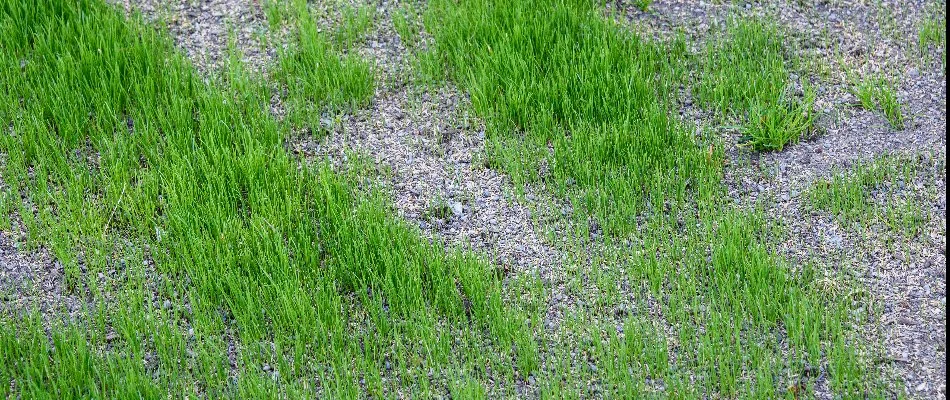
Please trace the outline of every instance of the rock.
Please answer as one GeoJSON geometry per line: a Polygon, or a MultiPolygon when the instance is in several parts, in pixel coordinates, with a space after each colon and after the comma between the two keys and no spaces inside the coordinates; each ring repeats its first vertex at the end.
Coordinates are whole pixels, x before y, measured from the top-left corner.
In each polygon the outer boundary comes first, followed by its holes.
{"type": "Polygon", "coordinates": [[[166,299],[163,303],[163,308],[166,309],[170,309],[171,307],[171,301],[166,299]]]}
{"type": "Polygon", "coordinates": [[[456,202],[452,202],[450,206],[452,213],[457,217],[458,217],[462,216],[463,212],[463,207],[460,203],[456,202]]]}
{"type": "Polygon", "coordinates": [[[842,247],[843,243],[843,238],[841,235],[835,234],[831,234],[833,235],[828,236],[827,241],[831,246],[838,248],[842,247]]]}
{"type": "Polygon", "coordinates": [[[788,193],[783,193],[781,196],[782,201],[785,202],[786,202],[790,201],[790,197],[788,193]]]}

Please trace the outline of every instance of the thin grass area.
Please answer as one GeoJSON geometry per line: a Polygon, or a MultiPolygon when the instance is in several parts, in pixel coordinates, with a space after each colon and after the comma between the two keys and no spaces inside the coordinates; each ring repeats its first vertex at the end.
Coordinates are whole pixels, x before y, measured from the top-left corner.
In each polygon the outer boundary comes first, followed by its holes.
{"type": "Polygon", "coordinates": [[[831,177],[815,182],[806,195],[812,210],[827,212],[837,217],[843,226],[862,228],[881,223],[894,231],[913,237],[920,232],[928,218],[924,205],[916,199],[903,196],[904,189],[912,184],[923,168],[922,161],[917,157],[902,155],[886,155],[870,161],[860,163],[847,170],[836,170],[831,177]]]}
{"type": "MultiPolygon", "coordinates": [[[[603,19],[589,3],[570,1],[430,1],[425,28],[435,37],[434,54],[454,81],[470,94],[474,110],[485,118],[493,162],[520,183],[542,180],[554,186],[577,207],[586,238],[599,227],[613,250],[597,257],[600,262],[570,283],[570,293],[585,299],[584,292],[595,291],[595,296],[571,311],[558,332],[535,331],[542,339],[542,369],[536,373],[541,398],[573,397],[772,398],[814,393],[818,384],[827,384],[839,397],[883,396],[887,393],[869,348],[853,328],[865,322],[872,311],[865,298],[836,296],[815,285],[817,265],[791,265],[779,257],[775,239],[778,229],[758,210],[737,209],[723,197],[721,150],[719,144],[694,134],[687,123],[677,120],[673,94],[686,81],[688,57],[682,39],[669,43],[650,43],[603,19]],[[630,301],[617,293],[624,285],[632,288],[635,304],[646,303],[647,296],[659,304],[654,308],[634,307],[633,315],[617,317],[616,307],[630,301]],[[820,383],[816,371],[824,371],[828,380],[820,383]]],[[[788,82],[774,32],[754,23],[740,22],[731,39],[712,46],[700,65],[706,84],[699,91],[708,103],[739,114],[757,117],[747,128],[759,147],[778,149],[804,135],[811,125],[809,96],[797,102],[786,97],[788,82]],[[712,67],[736,69],[719,73],[712,67]]],[[[581,242],[575,250],[589,251],[581,242]]]]}
{"type": "Polygon", "coordinates": [[[885,117],[894,130],[903,130],[905,127],[905,118],[901,109],[901,105],[897,97],[896,90],[891,80],[879,75],[866,75],[858,81],[851,76],[853,92],[858,99],[862,108],[871,111],[879,110],[885,117]]]}
{"type": "MultiPolygon", "coordinates": [[[[96,305],[65,325],[52,322],[47,333],[38,315],[4,314],[0,319],[0,388],[4,397],[40,398],[289,397],[386,397],[409,390],[423,396],[475,378],[472,371],[489,366],[499,377],[513,377],[534,352],[517,313],[502,305],[498,280],[485,263],[469,255],[446,251],[397,219],[379,197],[357,198],[347,181],[322,167],[301,166],[282,150],[287,131],[269,113],[270,90],[234,64],[218,83],[208,84],[165,38],[99,1],[48,0],[35,3],[0,2],[0,151],[4,156],[4,189],[34,242],[50,248],[64,268],[70,293],[96,305]]],[[[312,97],[313,102],[356,101],[362,92],[338,88],[339,82],[327,81],[323,87],[335,96],[312,97]]],[[[339,56],[303,36],[308,57],[339,64],[339,56]]]]}
{"type": "Polygon", "coordinates": [[[792,95],[790,78],[783,55],[782,37],[775,26],[765,22],[753,20],[736,19],[731,22],[724,37],[711,43],[702,56],[699,80],[694,92],[700,103],[728,114],[739,116],[743,121],[743,142],[755,150],[782,150],[786,145],[795,143],[809,134],[813,128],[815,93],[804,80],[801,98],[792,95]]]}
{"type": "Polygon", "coordinates": [[[947,27],[946,14],[946,4],[933,3],[929,8],[928,14],[919,22],[917,40],[917,44],[920,51],[925,62],[930,61],[930,52],[934,49],[941,57],[942,64],[945,72],[946,66],[946,31],[947,27]]]}

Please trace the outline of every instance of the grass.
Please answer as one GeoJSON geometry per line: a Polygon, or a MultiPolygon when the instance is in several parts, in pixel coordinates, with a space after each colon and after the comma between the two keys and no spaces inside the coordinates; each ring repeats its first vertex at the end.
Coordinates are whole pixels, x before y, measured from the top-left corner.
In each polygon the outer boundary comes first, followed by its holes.
{"type": "MultiPolygon", "coordinates": [[[[827,265],[790,263],[782,258],[783,229],[760,209],[736,207],[725,193],[722,143],[677,117],[677,90],[698,75],[697,97],[711,107],[745,118],[745,131],[756,149],[779,149],[804,135],[811,125],[809,90],[794,100],[775,30],[757,22],[737,21],[728,35],[698,55],[690,54],[682,37],[669,42],[650,42],[608,20],[589,2],[567,0],[431,0],[422,18],[434,41],[428,50],[414,52],[421,77],[434,84],[447,77],[470,96],[473,111],[485,120],[490,166],[506,172],[518,185],[544,183],[573,208],[571,234],[551,240],[565,252],[565,282],[545,282],[531,273],[509,276],[472,254],[446,249],[396,217],[384,198],[323,165],[308,165],[285,154],[284,143],[292,132],[317,125],[324,114],[365,106],[376,90],[372,65],[341,48],[354,43],[321,33],[306,2],[264,3],[271,25],[291,24],[294,39],[271,72],[275,85],[246,73],[236,53],[221,75],[207,83],[161,34],[97,1],[46,0],[37,4],[0,2],[0,119],[13,134],[0,136],[4,185],[0,207],[16,212],[30,236],[30,245],[48,247],[65,269],[71,295],[97,304],[69,323],[43,321],[40,314],[0,316],[0,378],[4,397],[42,398],[194,396],[244,398],[281,397],[522,397],[526,387],[539,397],[788,398],[812,395],[823,371],[835,396],[845,398],[892,396],[881,380],[873,347],[856,332],[874,313],[869,300],[827,265]],[[548,328],[551,299],[562,285],[576,303],[548,328]],[[286,122],[268,112],[275,86],[289,108],[286,122]]],[[[435,199],[427,215],[445,219],[453,210],[435,199]]]]}
{"type": "Polygon", "coordinates": [[[405,46],[409,48],[415,47],[419,41],[422,28],[422,24],[418,12],[412,2],[407,2],[402,5],[393,13],[392,20],[395,29],[400,39],[405,46]]]}
{"type": "Polygon", "coordinates": [[[813,210],[827,212],[836,216],[844,226],[866,228],[874,224],[883,224],[893,230],[913,237],[920,233],[927,218],[923,211],[925,206],[917,198],[905,196],[905,187],[911,185],[920,173],[923,165],[919,158],[908,156],[883,156],[868,162],[860,163],[847,171],[841,170],[835,171],[831,177],[816,182],[808,193],[807,198],[813,210]]]}
{"type": "Polygon", "coordinates": [[[363,41],[368,32],[372,28],[375,18],[374,13],[374,9],[367,5],[344,5],[341,9],[342,22],[336,26],[333,35],[333,39],[338,48],[344,49],[349,48],[363,41]]]}
{"type": "Polygon", "coordinates": [[[680,59],[686,50],[682,41],[665,46],[648,43],[600,17],[591,6],[567,2],[545,2],[532,5],[517,1],[504,8],[484,1],[468,1],[455,4],[439,1],[429,3],[426,30],[433,35],[438,58],[470,96],[475,111],[486,118],[489,151],[494,165],[508,173],[518,184],[546,179],[558,185],[561,192],[577,187],[582,191],[578,201],[585,213],[595,216],[608,231],[630,231],[637,213],[650,207],[661,209],[665,201],[684,202],[687,193],[710,186],[705,183],[719,180],[706,146],[697,145],[690,131],[668,113],[672,85],[684,72],[680,59]],[[538,176],[542,164],[550,166],[551,176],[538,176]]]}
{"type": "Polygon", "coordinates": [[[880,110],[893,128],[896,130],[902,130],[905,126],[905,119],[892,82],[882,76],[867,75],[857,82],[852,83],[853,91],[863,108],[870,111],[880,110]]]}
{"type": "MultiPolygon", "coordinates": [[[[410,382],[427,382],[413,390],[424,393],[448,386],[450,380],[467,379],[476,366],[490,365],[500,374],[516,374],[513,358],[533,354],[517,316],[500,301],[500,283],[485,263],[465,253],[452,252],[421,238],[416,230],[397,220],[379,196],[357,197],[346,180],[320,166],[301,166],[284,152],[282,144],[289,130],[268,113],[270,90],[233,63],[217,83],[207,84],[165,38],[99,1],[49,1],[32,4],[5,2],[0,5],[0,117],[13,134],[0,136],[0,152],[6,155],[2,178],[34,243],[49,247],[65,270],[70,295],[99,304],[65,325],[52,322],[49,342],[39,317],[4,315],[0,321],[0,375],[3,395],[27,398],[130,397],[158,398],[167,395],[256,398],[268,396],[327,397],[383,396],[410,382]],[[445,365],[430,382],[424,372],[445,365]],[[102,282],[101,273],[115,278],[102,282]]],[[[300,43],[280,65],[282,73],[316,59],[346,69],[313,31],[301,26],[300,43]]],[[[347,82],[331,80],[301,89],[316,106],[359,101],[364,91],[347,89],[347,82]]]]}
{"type": "Polygon", "coordinates": [[[924,17],[919,23],[917,39],[917,44],[919,49],[926,59],[930,53],[931,49],[936,49],[938,53],[942,55],[942,60],[945,71],[946,65],[946,6],[934,4],[931,5],[929,14],[924,17]]]}
{"type": "MultiPolygon", "coordinates": [[[[542,397],[698,397],[757,398],[791,397],[814,390],[815,376],[806,372],[816,368],[829,371],[832,390],[840,397],[879,397],[886,393],[866,348],[851,327],[871,312],[861,297],[836,297],[815,285],[818,266],[793,267],[777,256],[779,229],[758,210],[738,209],[723,198],[721,145],[702,134],[696,135],[676,115],[675,89],[687,81],[691,59],[681,38],[668,43],[649,42],[605,20],[588,3],[564,1],[511,1],[503,7],[487,0],[450,1],[430,1],[426,29],[435,38],[435,52],[451,79],[470,94],[474,111],[485,118],[493,166],[504,170],[519,183],[543,182],[554,187],[575,206],[577,232],[556,243],[577,260],[567,262],[567,292],[581,303],[555,332],[535,330],[549,368],[538,371],[542,397]],[[607,249],[597,253],[598,240],[587,239],[602,229],[607,249]],[[617,316],[616,309],[625,304],[633,309],[627,316],[617,316]],[[637,315],[663,316],[656,322],[647,323],[637,315]],[[592,263],[590,270],[571,266],[592,263]],[[539,176],[543,164],[552,172],[539,176]],[[625,292],[637,299],[629,304],[625,292]]],[[[707,105],[748,117],[746,131],[757,149],[778,149],[804,135],[811,127],[811,93],[792,101],[778,34],[766,25],[738,20],[724,40],[713,44],[698,59],[700,86],[695,92],[707,105]]]]}
{"type": "Polygon", "coordinates": [[[781,150],[790,143],[794,143],[807,136],[813,127],[815,94],[806,80],[799,83],[803,86],[801,98],[792,95],[790,76],[783,55],[782,38],[774,25],[759,20],[732,20],[724,37],[709,44],[702,58],[698,84],[693,92],[701,104],[731,115],[737,115],[742,121],[743,142],[755,150],[781,150]]]}
{"type": "MultiPolygon", "coordinates": [[[[334,44],[319,32],[315,16],[305,2],[294,2],[294,18],[290,19],[296,28],[297,35],[295,43],[281,52],[274,75],[277,81],[287,89],[286,98],[290,123],[296,127],[308,128],[310,132],[319,132],[323,113],[357,108],[368,103],[374,94],[375,84],[375,77],[372,65],[355,54],[341,55],[334,50],[334,44]]],[[[356,24],[356,28],[342,28],[334,34],[337,45],[345,45],[356,40],[362,23],[351,24],[347,22],[341,26],[348,27],[356,24]]],[[[361,12],[346,8],[354,16],[360,16],[361,12]]]]}

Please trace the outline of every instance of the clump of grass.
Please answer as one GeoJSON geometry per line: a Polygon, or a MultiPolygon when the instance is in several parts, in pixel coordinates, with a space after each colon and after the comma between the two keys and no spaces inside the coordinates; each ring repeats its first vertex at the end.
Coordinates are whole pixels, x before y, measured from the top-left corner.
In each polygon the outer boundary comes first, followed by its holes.
{"type": "Polygon", "coordinates": [[[815,95],[806,82],[801,82],[804,87],[801,99],[791,95],[790,79],[783,56],[782,37],[775,27],[768,23],[752,20],[733,20],[724,38],[710,44],[702,57],[699,81],[695,89],[695,95],[701,103],[726,113],[738,116],[745,121],[743,129],[744,141],[755,150],[782,150],[787,144],[797,142],[811,131],[814,120],[813,106],[815,95]]]}
{"type": "Polygon", "coordinates": [[[652,4],[653,0],[635,0],[635,5],[642,11],[646,12],[649,8],[650,5],[652,4]]]}
{"type": "Polygon", "coordinates": [[[334,43],[338,48],[343,49],[350,48],[363,41],[370,29],[372,29],[374,22],[374,9],[368,5],[344,5],[341,9],[342,20],[335,28],[332,35],[334,43]]]}
{"type": "Polygon", "coordinates": [[[407,2],[401,6],[393,13],[392,18],[394,28],[403,44],[408,48],[414,48],[420,39],[420,35],[422,28],[421,21],[419,15],[412,2],[407,2]]]}
{"type": "MultiPolygon", "coordinates": [[[[430,1],[426,29],[435,37],[434,51],[451,78],[471,96],[474,110],[486,120],[493,167],[505,170],[519,183],[542,179],[553,184],[576,208],[582,237],[588,238],[603,229],[606,243],[624,243],[599,256],[607,259],[567,285],[572,294],[586,291],[582,281],[593,281],[598,294],[590,307],[579,306],[565,317],[563,337],[541,346],[544,367],[535,372],[544,395],[552,397],[676,397],[771,398],[785,396],[792,385],[786,375],[802,376],[815,365],[835,369],[832,388],[841,398],[880,394],[880,384],[847,327],[862,304],[849,298],[837,299],[812,291],[813,276],[785,265],[767,239],[776,233],[760,211],[734,208],[721,194],[722,158],[717,144],[694,134],[675,115],[674,93],[686,79],[684,66],[687,56],[684,42],[650,43],[604,20],[587,2],[511,0],[502,7],[488,0],[430,1]],[[654,300],[667,327],[630,316],[616,323],[612,294],[624,281],[654,300]],[[552,170],[549,176],[537,175],[542,161],[552,170]],[[645,383],[662,381],[664,389],[656,390],[645,383]],[[596,381],[602,390],[594,394],[587,384],[596,381]],[[675,358],[669,356],[669,342],[676,342],[675,358]],[[572,363],[572,354],[585,354],[582,362],[572,363]]],[[[715,45],[715,59],[707,60],[707,101],[740,114],[761,106],[750,132],[762,132],[759,145],[780,147],[785,139],[766,136],[780,127],[805,130],[810,124],[810,97],[796,102],[786,98],[788,78],[782,63],[779,37],[759,25],[747,25],[732,41],[715,45]],[[713,65],[739,68],[729,72],[714,72],[713,65]]],[[[814,385],[817,378],[801,378],[805,385],[814,385]]],[[[536,365],[530,358],[522,370],[536,365]]]]}
{"type": "Polygon", "coordinates": [[[901,110],[901,106],[897,98],[896,91],[892,82],[882,76],[871,75],[867,75],[859,81],[852,84],[854,93],[863,108],[871,111],[880,110],[894,129],[901,130],[905,128],[905,120],[901,110]]]}
{"type": "Polygon", "coordinates": [[[931,49],[936,49],[942,56],[942,60],[944,68],[946,67],[946,8],[945,4],[939,5],[935,3],[930,8],[929,14],[919,22],[917,44],[922,54],[928,55],[931,49]]]}
{"type": "Polygon", "coordinates": [[[683,73],[684,42],[679,41],[665,45],[648,43],[602,18],[590,4],[549,1],[534,3],[519,1],[503,8],[486,1],[447,2],[440,1],[429,4],[426,30],[433,34],[436,60],[443,63],[452,77],[471,94],[474,110],[486,118],[489,151],[494,164],[507,172],[518,184],[549,178],[562,193],[579,189],[579,204],[598,218],[609,232],[630,231],[636,214],[650,207],[661,210],[665,201],[683,202],[691,191],[702,190],[717,179],[716,158],[697,145],[690,131],[667,111],[674,80],[683,73]],[[539,172],[543,163],[552,166],[550,176],[541,176],[539,172]]]}
{"type": "Polygon", "coordinates": [[[817,181],[809,191],[807,197],[813,209],[829,212],[848,225],[858,224],[863,226],[882,221],[912,235],[920,229],[923,219],[920,215],[919,204],[914,203],[911,199],[903,199],[898,197],[899,185],[907,185],[916,177],[920,166],[920,161],[915,158],[896,156],[883,156],[872,161],[860,163],[847,171],[837,170],[830,178],[817,181]]]}

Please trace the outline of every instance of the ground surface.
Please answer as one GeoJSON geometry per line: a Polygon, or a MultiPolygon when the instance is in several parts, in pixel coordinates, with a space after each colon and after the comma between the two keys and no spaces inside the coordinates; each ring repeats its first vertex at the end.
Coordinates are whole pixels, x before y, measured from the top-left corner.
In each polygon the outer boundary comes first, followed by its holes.
{"type": "MultiPolygon", "coordinates": [[[[810,73],[816,92],[817,130],[806,138],[779,151],[755,152],[742,145],[733,121],[718,117],[715,111],[694,104],[687,87],[678,102],[683,118],[710,132],[724,142],[726,195],[738,207],[761,208],[769,221],[784,231],[770,250],[793,265],[813,263],[826,269],[829,285],[851,282],[839,295],[850,296],[858,289],[876,310],[856,328],[893,394],[919,398],[946,398],[946,75],[939,48],[921,51],[916,40],[921,21],[934,15],[934,4],[925,1],[865,2],[818,1],[750,3],[658,0],[644,11],[632,1],[610,1],[602,5],[603,15],[644,36],[664,41],[683,31],[691,48],[698,53],[731,18],[770,17],[788,39],[788,53],[807,61],[790,68],[796,76],[810,73]],[[873,188],[871,209],[889,210],[903,204],[921,221],[913,235],[873,217],[854,225],[826,210],[813,208],[810,195],[814,186],[884,157],[918,165],[910,179],[888,183],[890,191],[873,188]],[[896,93],[907,122],[898,130],[879,111],[860,108],[847,73],[884,73],[896,81],[896,93]]],[[[316,2],[317,22],[325,32],[349,23],[341,13],[347,6],[372,9],[372,23],[347,52],[372,62],[377,84],[367,105],[340,112],[317,111],[322,131],[297,129],[284,146],[301,165],[327,161],[339,171],[356,170],[368,190],[381,189],[399,217],[418,227],[424,237],[445,243],[450,248],[470,249],[504,273],[502,292],[506,300],[532,295],[522,281],[538,282],[543,343],[554,348],[589,339],[590,332],[572,327],[593,320],[622,325],[619,317],[635,307],[673,338],[676,332],[654,297],[636,283],[614,284],[620,300],[600,306],[604,290],[597,271],[611,269],[626,247],[575,215],[570,201],[556,194],[550,182],[515,183],[511,177],[486,161],[486,122],[473,111],[469,95],[451,80],[428,86],[416,80],[417,56],[433,40],[423,31],[419,45],[406,46],[393,21],[404,5],[386,0],[347,4],[316,2]]],[[[266,3],[245,0],[179,1],[120,2],[125,11],[142,13],[148,22],[167,31],[178,48],[208,77],[225,66],[231,40],[254,74],[267,75],[290,39],[289,28],[270,25],[266,3]]],[[[42,246],[32,250],[18,244],[19,226],[0,231],[0,282],[4,312],[15,314],[31,302],[45,315],[76,314],[76,294],[66,294],[60,265],[42,246]]],[[[516,378],[515,393],[488,389],[489,396],[538,396],[535,376],[516,378]]],[[[568,348],[570,370],[581,369],[585,377],[598,376],[593,361],[588,372],[583,356],[568,348]]],[[[824,368],[814,381],[813,396],[834,398],[824,368]]],[[[561,349],[541,350],[541,370],[556,369],[561,349]]],[[[284,115],[285,99],[278,93],[271,102],[276,116],[284,115]]],[[[670,359],[677,359],[675,339],[669,344],[670,359]]],[[[580,396],[603,397],[597,390],[580,396]]]]}

